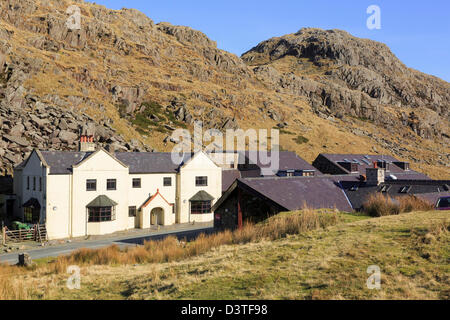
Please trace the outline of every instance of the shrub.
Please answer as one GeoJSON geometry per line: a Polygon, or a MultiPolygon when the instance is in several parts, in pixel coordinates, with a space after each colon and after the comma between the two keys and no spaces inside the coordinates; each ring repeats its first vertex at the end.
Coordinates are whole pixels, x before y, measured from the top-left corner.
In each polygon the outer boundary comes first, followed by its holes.
{"type": "Polygon", "coordinates": [[[379,217],[389,215],[396,215],[402,213],[416,211],[426,211],[433,210],[433,206],[429,203],[425,201],[414,196],[409,196],[397,197],[393,199],[380,193],[378,193],[370,196],[363,205],[363,209],[365,213],[373,217],[379,217]]]}
{"type": "Polygon", "coordinates": [[[422,199],[418,198],[414,196],[403,196],[405,197],[400,197],[396,198],[399,202],[401,212],[423,211],[430,211],[434,209],[434,206],[430,203],[422,199]]]}
{"type": "Polygon", "coordinates": [[[297,144],[303,144],[309,142],[309,139],[301,135],[297,136],[297,137],[293,139],[297,144]]]}

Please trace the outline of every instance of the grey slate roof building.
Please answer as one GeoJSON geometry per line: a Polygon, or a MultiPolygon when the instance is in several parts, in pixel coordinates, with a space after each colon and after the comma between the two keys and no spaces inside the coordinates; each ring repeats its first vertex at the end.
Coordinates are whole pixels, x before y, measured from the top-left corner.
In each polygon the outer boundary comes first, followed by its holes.
{"type": "Polygon", "coordinates": [[[358,177],[352,176],[326,177],[328,176],[318,176],[314,177],[275,177],[243,178],[237,179],[215,204],[212,210],[216,213],[215,228],[233,228],[237,226],[239,208],[242,212],[243,220],[257,222],[263,220],[269,216],[284,211],[289,211],[302,209],[306,206],[313,209],[328,208],[335,208],[341,211],[353,211],[351,204],[346,195],[339,185],[339,179],[357,181],[358,177]]]}
{"type": "Polygon", "coordinates": [[[192,155],[190,154],[185,155],[183,160],[179,163],[175,163],[172,159],[172,153],[163,153],[141,152],[121,152],[119,153],[115,153],[116,158],[123,163],[128,166],[131,174],[144,173],[176,173],[180,166],[182,164],[189,160],[192,155]]]}
{"type": "Polygon", "coordinates": [[[393,198],[411,195],[418,196],[425,195],[420,197],[434,204],[438,198],[450,192],[450,180],[390,180],[375,186],[368,186],[365,182],[353,181],[341,181],[340,184],[352,205],[354,210],[361,210],[365,201],[373,194],[379,193],[393,198]]]}
{"type": "MultiPolygon", "coordinates": [[[[184,155],[181,163],[177,164],[172,161],[172,153],[133,152],[118,152],[114,154],[117,159],[128,167],[131,174],[142,173],[175,173],[183,163],[189,160],[192,155],[188,154],[184,155]]],[[[43,158],[50,168],[50,174],[70,174],[72,171],[72,167],[78,164],[94,153],[92,152],[81,152],[59,151],[39,151],[43,158]]],[[[25,166],[25,162],[16,167],[19,168],[25,166]]]]}
{"type": "MultiPolygon", "coordinates": [[[[306,161],[300,157],[294,152],[288,151],[280,151],[276,152],[267,151],[267,157],[269,160],[276,157],[278,158],[278,163],[276,167],[272,169],[271,165],[274,163],[267,163],[266,159],[261,157],[258,152],[252,151],[245,151],[245,164],[250,166],[253,165],[257,167],[260,171],[260,175],[265,176],[275,176],[273,175],[286,176],[286,172],[290,172],[294,175],[299,176],[303,175],[303,172],[313,172],[314,174],[319,173],[317,168],[316,168],[306,161]]],[[[245,171],[245,166],[242,166],[241,171],[245,171]]]]}
{"type": "Polygon", "coordinates": [[[401,161],[389,155],[375,155],[353,154],[321,154],[313,161],[313,166],[325,174],[356,174],[365,175],[366,169],[374,166],[374,162],[380,167],[386,167],[385,177],[402,180],[420,180],[431,179],[424,174],[414,171],[409,168],[409,163],[401,161]]]}

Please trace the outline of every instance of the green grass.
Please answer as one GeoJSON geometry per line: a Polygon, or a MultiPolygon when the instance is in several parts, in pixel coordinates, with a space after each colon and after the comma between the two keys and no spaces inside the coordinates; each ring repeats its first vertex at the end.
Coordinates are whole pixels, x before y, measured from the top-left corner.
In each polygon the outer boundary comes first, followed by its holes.
{"type": "MultiPolygon", "coordinates": [[[[339,213],[339,225],[328,225],[323,228],[298,234],[289,234],[275,241],[263,240],[242,244],[226,245],[214,248],[198,256],[173,262],[120,266],[115,265],[86,266],[82,268],[82,290],[69,290],[65,288],[66,275],[43,270],[33,276],[28,275],[24,283],[35,277],[36,287],[31,298],[55,299],[275,299],[450,299],[450,218],[447,212],[432,211],[407,213],[398,215],[375,218],[353,213],[339,213]],[[377,264],[381,270],[381,290],[370,290],[366,287],[367,267],[377,264]]],[[[288,218],[298,213],[286,212],[270,219],[288,218]]],[[[321,210],[326,214],[329,210],[321,210]]]]}
{"type": "Polygon", "coordinates": [[[136,113],[131,121],[132,124],[136,126],[137,131],[142,134],[148,134],[150,131],[155,130],[162,133],[167,133],[170,131],[163,126],[172,121],[172,125],[177,128],[187,128],[186,124],[182,122],[177,120],[174,115],[171,111],[167,110],[162,106],[155,102],[145,102],[137,109],[144,109],[141,111],[136,113]],[[156,122],[150,119],[151,114],[159,117],[159,121],[156,122]]]}
{"type": "Polygon", "coordinates": [[[298,136],[292,140],[294,141],[298,144],[303,144],[309,142],[309,139],[301,135],[298,136]]]}

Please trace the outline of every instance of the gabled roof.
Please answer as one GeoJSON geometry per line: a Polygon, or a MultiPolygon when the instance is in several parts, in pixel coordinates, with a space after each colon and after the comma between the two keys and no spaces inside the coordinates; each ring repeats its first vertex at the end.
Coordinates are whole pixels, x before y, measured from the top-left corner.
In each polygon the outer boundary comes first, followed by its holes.
{"type": "Polygon", "coordinates": [[[214,200],[214,197],[209,194],[205,191],[202,190],[197,193],[191,198],[190,197],[189,201],[210,201],[214,200]]]}
{"type": "Polygon", "coordinates": [[[41,206],[39,202],[36,198],[31,198],[22,205],[25,208],[34,208],[38,209],[42,207],[41,206]]]}
{"type": "Polygon", "coordinates": [[[113,207],[118,205],[119,204],[115,202],[105,195],[100,195],[92,201],[86,206],[87,208],[104,207],[113,207]]]}
{"type": "MultiPolygon", "coordinates": [[[[129,167],[130,174],[143,173],[176,173],[180,165],[173,162],[171,153],[132,152],[118,152],[113,155],[102,149],[97,150],[99,151],[91,152],[54,151],[44,151],[34,150],[45,166],[50,168],[49,174],[72,174],[72,168],[77,166],[101,150],[102,150],[110,155],[122,165],[129,167]]],[[[27,159],[16,167],[16,169],[22,169],[26,166],[28,159],[27,159]]],[[[181,165],[191,158],[191,154],[186,154],[183,159],[181,165]]]]}
{"type": "Polygon", "coordinates": [[[50,168],[49,174],[70,174],[72,171],[72,167],[80,163],[90,156],[94,152],[80,152],[58,151],[40,151],[43,158],[46,162],[50,168]]]}
{"type": "Polygon", "coordinates": [[[139,208],[142,209],[148,206],[153,200],[159,196],[160,197],[170,206],[173,206],[174,204],[169,203],[162,195],[159,190],[158,188],[157,191],[154,195],[150,196],[148,200],[139,208]]]}
{"type": "MultiPolygon", "coordinates": [[[[242,188],[250,190],[279,206],[287,210],[298,210],[303,208],[305,204],[309,207],[316,209],[323,208],[331,208],[335,207],[342,211],[351,211],[353,210],[343,190],[340,188],[338,180],[341,176],[336,177],[332,176],[319,176],[317,177],[272,177],[258,178],[238,179],[214,206],[213,210],[216,210],[236,188],[242,188]]],[[[346,175],[345,179],[356,179],[356,177],[346,175]]]]}
{"type": "Polygon", "coordinates": [[[33,153],[35,153],[42,163],[43,166],[48,167],[49,167],[49,165],[46,160],[41,151],[36,149],[34,149],[28,157],[13,169],[18,170],[22,170],[27,164],[29,160],[33,153]]]}

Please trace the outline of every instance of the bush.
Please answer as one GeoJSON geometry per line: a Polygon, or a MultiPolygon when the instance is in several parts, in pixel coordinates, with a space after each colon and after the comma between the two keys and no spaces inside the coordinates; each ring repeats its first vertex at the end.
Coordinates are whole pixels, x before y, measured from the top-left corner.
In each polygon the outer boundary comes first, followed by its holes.
{"type": "Polygon", "coordinates": [[[299,137],[292,139],[298,144],[303,144],[309,142],[309,139],[301,135],[297,136],[299,137]]]}
{"type": "Polygon", "coordinates": [[[393,199],[380,193],[378,193],[370,196],[363,205],[364,212],[370,216],[374,217],[378,217],[390,215],[396,215],[402,213],[416,211],[426,211],[433,210],[433,206],[429,203],[425,201],[414,196],[397,197],[393,199]]]}

